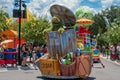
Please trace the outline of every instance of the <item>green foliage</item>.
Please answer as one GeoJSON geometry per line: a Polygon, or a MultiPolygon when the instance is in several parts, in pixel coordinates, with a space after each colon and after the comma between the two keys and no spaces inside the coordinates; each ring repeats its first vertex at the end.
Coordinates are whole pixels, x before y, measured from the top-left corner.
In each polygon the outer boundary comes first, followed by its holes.
{"type": "Polygon", "coordinates": [[[32,20],[23,24],[22,27],[22,31],[21,29],[22,33],[22,37],[26,39],[26,40],[30,42],[30,41],[39,42],[45,42],[46,38],[45,40],[46,36],[45,31],[43,30],[50,28],[51,27],[50,24],[46,19],[46,18],[41,17],[37,20],[32,20]]]}
{"type": "Polygon", "coordinates": [[[107,17],[107,18],[109,21],[109,23],[116,22],[117,20],[117,23],[120,19],[120,6],[111,6],[111,7],[106,9],[103,11],[102,12],[105,17],[107,17]]]}
{"type": "Polygon", "coordinates": [[[94,21],[95,23],[89,27],[89,28],[92,33],[92,35],[96,35],[97,36],[97,43],[98,43],[98,45],[101,45],[101,46],[104,45],[104,46],[107,46],[108,44],[115,44],[120,42],[120,36],[119,36],[120,35],[120,14],[119,13],[120,13],[120,6],[111,6],[110,8],[108,8],[102,11],[101,13],[98,13],[98,14],[94,15],[94,21]],[[98,34],[100,34],[100,36],[97,36],[98,34]]]}
{"type": "Polygon", "coordinates": [[[101,36],[98,36],[97,39],[97,44],[101,46],[104,46],[102,45],[107,46],[109,44],[109,40],[107,35],[105,34],[101,34],[101,36]]]}
{"type": "Polygon", "coordinates": [[[7,17],[9,17],[7,13],[2,10],[0,10],[0,31],[4,31],[4,30],[8,29],[8,25],[7,27],[6,21],[7,17]]]}
{"type": "Polygon", "coordinates": [[[106,22],[103,15],[99,13],[93,16],[95,17],[93,19],[94,21],[93,25],[90,26],[89,29],[92,33],[94,35],[100,34],[106,32],[107,31],[106,26],[106,22]]]}
{"type": "Polygon", "coordinates": [[[106,34],[107,34],[109,42],[113,44],[119,43],[120,41],[120,26],[119,26],[115,23],[112,24],[113,27],[108,27],[107,30],[106,34]]]}
{"type": "Polygon", "coordinates": [[[106,46],[109,44],[116,44],[120,42],[120,35],[119,37],[120,33],[120,26],[116,25],[118,24],[113,23],[112,26],[114,27],[107,26],[107,30],[104,34],[100,34],[102,35],[97,38],[98,44],[98,45],[102,45],[101,46],[103,45],[106,46]]]}

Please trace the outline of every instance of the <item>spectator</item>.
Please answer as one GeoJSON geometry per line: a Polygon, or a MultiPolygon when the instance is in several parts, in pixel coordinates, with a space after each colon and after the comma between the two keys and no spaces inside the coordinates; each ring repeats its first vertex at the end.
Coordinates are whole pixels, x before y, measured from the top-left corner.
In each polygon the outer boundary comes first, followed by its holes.
{"type": "Polygon", "coordinates": [[[111,52],[111,60],[113,60],[114,61],[116,57],[115,56],[115,46],[113,44],[110,48],[111,52]]]}
{"type": "Polygon", "coordinates": [[[47,47],[45,43],[43,46],[43,53],[46,54],[47,52],[47,47]]]}
{"type": "Polygon", "coordinates": [[[27,63],[28,51],[29,51],[27,47],[26,48],[26,43],[24,43],[21,48],[22,50],[21,49],[22,53],[22,60],[23,58],[22,62],[22,66],[27,66],[26,63],[27,63]]]}
{"type": "Polygon", "coordinates": [[[106,54],[108,60],[109,53],[109,49],[110,48],[106,47],[106,54]]]}
{"type": "Polygon", "coordinates": [[[32,62],[33,53],[32,55],[33,48],[33,44],[31,42],[29,46],[30,50],[30,54],[29,52],[30,59],[30,62],[32,62]]]}
{"type": "Polygon", "coordinates": [[[3,55],[4,49],[2,45],[0,43],[0,59],[3,59],[3,55]]]}
{"type": "Polygon", "coordinates": [[[117,51],[118,61],[120,64],[120,42],[117,46],[116,50],[117,48],[117,51]]]}
{"type": "Polygon", "coordinates": [[[103,46],[102,49],[102,54],[104,58],[106,55],[105,50],[105,46],[103,46]]]}
{"type": "Polygon", "coordinates": [[[43,45],[39,45],[41,46],[37,46],[37,58],[41,57],[43,54],[43,45]]]}

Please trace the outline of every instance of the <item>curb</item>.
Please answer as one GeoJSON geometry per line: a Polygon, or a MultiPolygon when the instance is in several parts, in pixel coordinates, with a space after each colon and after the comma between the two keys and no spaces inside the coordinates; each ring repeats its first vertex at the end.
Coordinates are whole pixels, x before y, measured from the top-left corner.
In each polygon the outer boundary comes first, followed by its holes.
{"type": "Polygon", "coordinates": [[[2,72],[7,72],[8,70],[4,68],[3,69],[1,68],[0,70],[0,74],[2,72]]]}
{"type": "Polygon", "coordinates": [[[110,62],[114,63],[118,65],[120,65],[119,63],[116,62],[118,61],[111,61],[109,57],[108,56],[108,60],[107,57],[105,57],[99,56],[102,58],[110,62]]]}

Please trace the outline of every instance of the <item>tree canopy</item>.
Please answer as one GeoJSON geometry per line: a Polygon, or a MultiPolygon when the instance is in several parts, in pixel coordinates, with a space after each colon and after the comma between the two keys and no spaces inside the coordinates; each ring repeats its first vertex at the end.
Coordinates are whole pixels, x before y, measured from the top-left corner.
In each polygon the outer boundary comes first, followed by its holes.
{"type": "Polygon", "coordinates": [[[22,37],[26,39],[27,41],[32,42],[30,41],[35,42],[45,42],[46,38],[46,34],[45,34],[44,30],[50,28],[51,26],[50,22],[45,19],[47,18],[41,17],[37,20],[32,20],[23,24],[21,29],[22,35],[22,37]]]}
{"type": "Polygon", "coordinates": [[[10,16],[8,14],[1,9],[0,10],[0,31],[4,31],[4,30],[8,29],[8,27],[6,23],[6,19],[10,16]]]}
{"type": "Polygon", "coordinates": [[[89,29],[91,30],[93,34],[91,35],[95,35],[97,36],[98,40],[98,45],[104,45],[108,44],[106,45],[111,44],[116,44],[120,42],[120,35],[119,37],[120,33],[120,13],[119,15],[120,11],[120,6],[112,6],[109,8],[104,9],[106,10],[102,10],[102,12],[95,15],[94,14],[94,19],[95,23],[92,25],[91,25],[89,29]],[[96,35],[100,34],[100,36],[98,36],[96,35]]]}

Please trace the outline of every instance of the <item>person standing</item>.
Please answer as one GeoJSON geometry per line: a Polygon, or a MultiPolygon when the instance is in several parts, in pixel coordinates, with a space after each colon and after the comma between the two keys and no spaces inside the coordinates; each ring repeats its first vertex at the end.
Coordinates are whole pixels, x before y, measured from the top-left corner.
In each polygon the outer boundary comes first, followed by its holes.
{"type": "Polygon", "coordinates": [[[110,54],[109,48],[110,47],[106,47],[106,55],[108,60],[109,52],[110,54]]]}
{"type": "Polygon", "coordinates": [[[29,49],[26,47],[26,43],[24,43],[21,48],[22,52],[22,66],[28,66],[26,65],[27,61],[28,53],[29,49]]]}
{"type": "Polygon", "coordinates": [[[0,43],[0,59],[3,59],[4,58],[3,51],[4,53],[4,49],[2,45],[0,43]]]}
{"type": "Polygon", "coordinates": [[[103,46],[102,49],[102,53],[103,57],[106,57],[105,50],[105,46],[103,46]]]}
{"type": "Polygon", "coordinates": [[[117,52],[118,61],[120,64],[120,43],[118,43],[117,48],[116,46],[117,52]]]}
{"type": "Polygon", "coordinates": [[[115,56],[115,46],[113,44],[111,47],[111,60],[114,61],[116,57],[115,56]]]}

